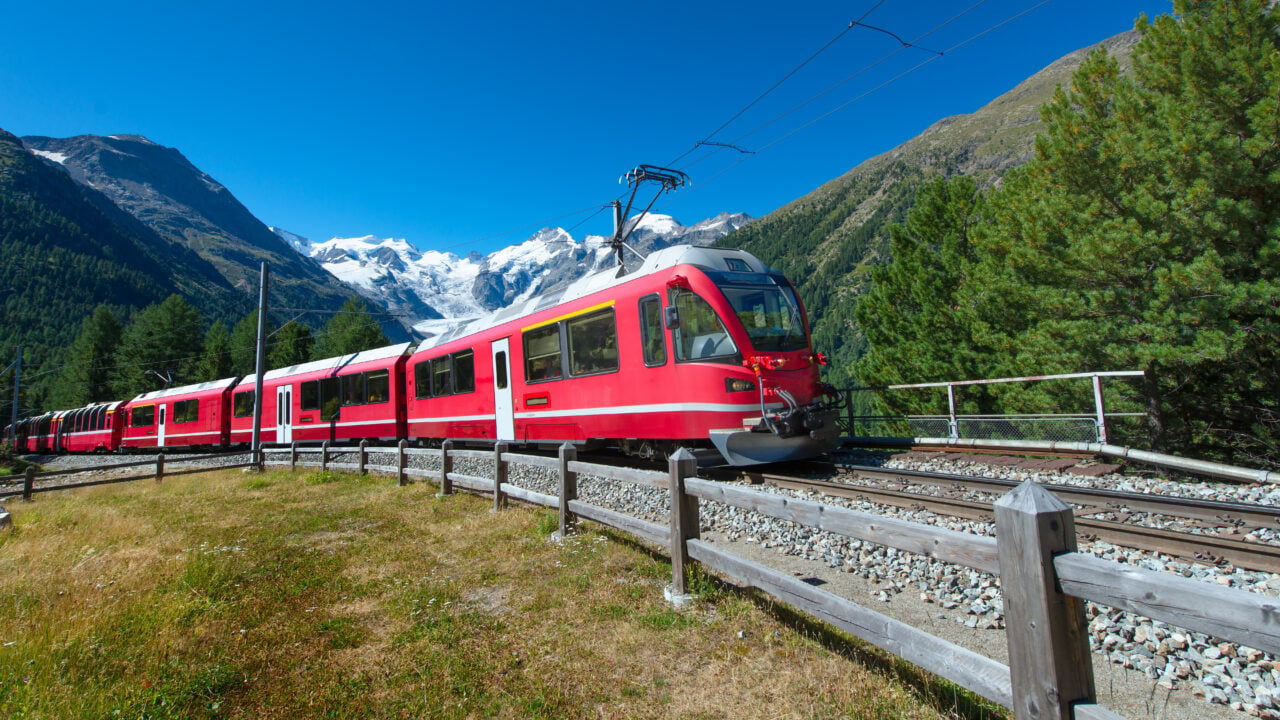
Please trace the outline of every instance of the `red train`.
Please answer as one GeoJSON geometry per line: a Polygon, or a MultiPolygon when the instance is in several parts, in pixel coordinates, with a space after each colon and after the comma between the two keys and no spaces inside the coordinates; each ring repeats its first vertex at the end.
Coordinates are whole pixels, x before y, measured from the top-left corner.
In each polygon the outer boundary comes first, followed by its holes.
{"type": "MultiPolygon", "coordinates": [[[[678,446],[714,448],[728,464],[745,465],[817,456],[838,443],[836,395],[818,379],[823,357],[813,351],[803,308],[790,282],[743,250],[679,246],[655,252],[633,271],[602,271],[556,291],[458,326],[413,347],[407,343],[270,371],[263,377],[262,441],[268,443],[455,439],[480,443],[608,445],[642,457],[662,457],[678,446]]],[[[124,403],[108,403],[26,419],[9,430],[16,450],[32,452],[114,451],[120,448],[245,445],[251,440],[254,376],[146,393],[124,403]]]]}

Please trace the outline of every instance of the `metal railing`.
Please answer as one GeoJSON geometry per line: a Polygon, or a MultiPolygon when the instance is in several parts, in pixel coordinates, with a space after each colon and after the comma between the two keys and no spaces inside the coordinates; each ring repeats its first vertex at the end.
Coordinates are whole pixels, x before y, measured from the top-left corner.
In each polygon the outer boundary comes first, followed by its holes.
{"type": "Polygon", "coordinates": [[[840,391],[845,400],[846,413],[841,420],[841,430],[845,436],[859,438],[929,438],[958,440],[1023,441],[1108,443],[1114,419],[1143,417],[1142,413],[1107,411],[1103,395],[1104,378],[1142,377],[1143,371],[1109,371],[1093,373],[1085,373],[851,388],[840,391]],[[957,389],[972,386],[1040,382],[1050,380],[1090,380],[1093,412],[1055,413],[963,414],[958,412],[957,389]],[[871,404],[855,402],[855,393],[878,393],[935,389],[945,389],[947,414],[895,415],[860,414],[856,411],[871,404]]]}

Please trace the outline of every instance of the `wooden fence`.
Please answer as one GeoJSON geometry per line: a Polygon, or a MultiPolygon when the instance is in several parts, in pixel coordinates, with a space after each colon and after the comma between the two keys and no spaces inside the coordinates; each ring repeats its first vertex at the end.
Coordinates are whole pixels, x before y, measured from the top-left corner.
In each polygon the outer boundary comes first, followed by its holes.
{"type": "MultiPolygon", "coordinates": [[[[319,449],[321,466],[394,471],[403,485],[409,476],[433,478],[446,495],[456,486],[493,495],[496,509],[510,497],[559,510],[559,535],[570,533],[579,518],[599,522],[669,549],[672,560],[672,581],[667,597],[678,603],[686,599],[685,577],[689,560],[698,562],[741,585],[759,589],[792,606],[1012,710],[1017,719],[1123,720],[1120,716],[1097,704],[1084,605],[1089,600],[1274,654],[1280,654],[1280,599],[1108,561],[1077,552],[1072,509],[1038,484],[1026,481],[994,504],[998,540],[697,478],[695,457],[683,450],[670,458],[668,472],[635,470],[578,462],[572,445],[561,447],[558,458],[516,454],[500,443],[492,450],[461,450],[446,441],[440,450],[398,449],[395,468],[366,465],[364,447],[358,463],[341,466],[327,462],[328,447],[319,449]],[[747,560],[699,538],[699,502],[716,502],[855,539],[883,545],[1001,576],[1010,664],[1003,664],[761,564],[747,560]],[[576,480],[583,474],[670,492],[670,523],[660,525],[579,501],[576,480]],[[558,469],[558,496],[540,494],[505,482],[510,462],[558,469]],[[493,462],[493,476],[487,479],[453,472],[456,458],[493,462]],[[408,469],[405,455],[422,454],[438,457],[440,470],[408,469]]],[[[267,452],[285,452],[295,465],[301,451],[297,447],[267,452]]]]}
{"type": "MultiPolygon", "coordinates": [[[[412,477],[432,478],[446,495],[457,487],[492,495],[496,509],[512,498],[559,510],[559,536],[570,533],[579,518],[603,523],[670,550],[673,580],[667,595],[676,604],[685,600],[687,563],[694,560],[741,585],[757,588],[792,606],[1013,711],[1017,720],[1123,720],[1120,716],[1097,704],[1084,608],[1087,599],[1280,656],[1280,599],[1108,561],[1077,552],[1072,509],[1038,484],[1027,481],[995,502],[997,538],[973,535],[697,478],[694,456],[684,449],[671,456],[667,472],[638,470],[578,462],[574,447],[565,444],[555,458],[512,453],[504,442],[489,450],[457,449],[447,440],[440,449],[380,448],[378,454],[396,453],[396,465],[369,464],[370,449],[363,443],[357,448],[277,448],[264,450],[264,464],[394,473],[402,486],[412,477]],[[1010,665],[1003,664],[761,564],[744,559],[699,538],[699,505],[706,500],[999,575],[1003,592],[1010,665]],[[670,492],[670,521],[664,526],[578,500],[577,481],[581,474],[670,492]],[[557,470],[557,496],[546,495],[505,482],[511,463],[557,470]],[[473,476],[453,471],[457,458],[492,463],[492,477],[473,476]],[[439,459],[437,471],[408,467],[414,455],[439,459]],[[358,454],[356,463],[331,462],[334,452],[358,454]],[[317,453],[317,461],[299,461],[317,453]]],[[[164,476],[162,459],[156,462],[156,478],[164,476]]]]}
{"type": "MultiPolygon", "coordinates": [[[[161,482],[164,477],[201,473],[243,467],[257,466],[256,462],[223,463],[193,467],[166,468],[167,456],[163,452],[150,459],[130,462],[114,463],[55,471],[38,472],[31,466],[27,467],[22,478],[22,498],[30,502],[34,495],[40,493],[149,479],[161,482]],[[84,473],[99,473],[137,467],[152,468],[146,473],[126,476],[38,486],[36,481],[84,473]]],[[[246,456],[249,452],[241,451],[201,455],[188,455],[168,456],[168,461],[182,463],[213,460],[229,460],[246,456]]],[[[14,484],[15,479],[0,484],[14,484]]]]}

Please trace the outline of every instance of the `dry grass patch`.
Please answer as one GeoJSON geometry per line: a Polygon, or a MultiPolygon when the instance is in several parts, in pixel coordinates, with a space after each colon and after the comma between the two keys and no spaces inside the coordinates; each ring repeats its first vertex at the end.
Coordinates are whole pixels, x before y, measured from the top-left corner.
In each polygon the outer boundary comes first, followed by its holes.
{"type": "Polygon", "coordinates": [[[687,611],[674,611],[662,600],[671,567],[661,558],[617,536],[589,529],[561,544],[549,541],[547,512],[518,506],[494,515],[488,499],[463,494],[439,499],[429,484],[400,488],[386,479],[334,474],[228,472],[41,496],[36,503],[11,505],[16,528],[0,536],[0,718],[754,718],[949,718],[951,709],[925,699],[889,674],[851,661],[771,613],[767,604],[704,583],[706,598],[687,611]]]}

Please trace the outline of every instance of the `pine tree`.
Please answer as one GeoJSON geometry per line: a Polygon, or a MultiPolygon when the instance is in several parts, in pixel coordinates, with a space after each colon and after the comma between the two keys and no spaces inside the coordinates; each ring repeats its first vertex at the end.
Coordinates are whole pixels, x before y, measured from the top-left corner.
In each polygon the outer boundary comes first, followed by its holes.
{"type": "Polygon", "coordinates": [[[1135,399],[1148,413],[1148,436],[1152,447],[1178,449],[1194,444],[1223,456],[1279,457],[1275,420],[1280,398],[1277,352],[1280,344],[1280,146],[1280,34],[1280,15],[1264,0],[1208,1],[1176,0],[1175,16],[1139,23],[1142,39],[1134,51],[1132,76],[1121,75],[1114,59],[1097,50],[1042,112],[1047,131],[1038,139],[1036,160],[1009,178],[990,205],[994,222],[979,235],[987,281],[971,286],[984,341],[998,351],[1006,373],[1142,369],[1147,376],[1135,399]]]}
{"type": "Polygon", "coordinates": [[[112,386],[115,397],[130,398],[142,392],[162,388],[167,381],[174,387],[193,381],[202,355],[202,319],[198,311],[176,293],[157,305],[149,306],[141,311],[123,334],[118,352],[112,386]]]}
{"type": "MultiPolygon", "coordinates": [[[[856,317],[870,347],[855,368],[860,381],[868,386],[968,379],[984,376],[988,371],[986,354],[972,343],[972,312],[958,299],[971,278],[977,255],[970,236],[982,213],[982,197],[971,179],[960,177],[950,180],[938,179],[923,186],[904,225],[890,225],[892,261],[873,272],[873,285],[856,307],[856,317]]],[[[898,394],[891,396],[900,403],[886,410],[914,413],[937,412],[928,396],[910,397],[898,394]]],[[[981,396],[970,392],[970,402],[981,396]]]]}
{"type": "Polygon", "coordinates": [[[50,392],[48,401],[52,407],[63,408],[79,407],[90,403],[110,400],[114,398],[111,382],[116,350],[120,344],[122,329],[113,311],[105,305],[98,305],[91,316],[85,320],[78,336],[66,352],[65,359],[67,366],[50,392]]]}
{"type": "MultiPolygon", "coordinates": [[[[231,374],[241,376],[253,374],[256,370],[256,359],[258,314],[256,308],[239,321],[231,331],[230,342],[231,374]]],[[[270,337],[274,331],[274,327],[268,315],[265,331],[266,336],[270,337]]]]}
{"type": "Polygon", "coordinates": [[[316,359],[334,357],[388,345],[390,341],[382,331],[378,322],[369,314],[363,301],[354,296],[346,301],[340,310],[320,332],[312,353],[316,359]]]}
{"type": "Polygon", "coordinates": [[[294,321],[290,321],[280,328],[273,337],[269,346],[268,361],[268,366],[273,369],[298,365],[311,360],[315,341],[311,329],[294,321]]]}
{"type": "Polygon", "coordinates": [[[225,324],[217,320],[209,329],[205,336],[201,360],[196,372],[196,380],[206,382],[232,377],[231,342],[230,334],[225,324]]]}

